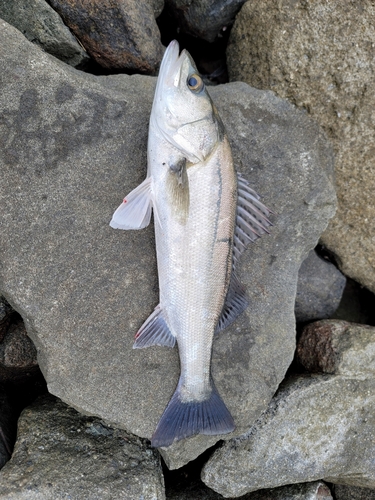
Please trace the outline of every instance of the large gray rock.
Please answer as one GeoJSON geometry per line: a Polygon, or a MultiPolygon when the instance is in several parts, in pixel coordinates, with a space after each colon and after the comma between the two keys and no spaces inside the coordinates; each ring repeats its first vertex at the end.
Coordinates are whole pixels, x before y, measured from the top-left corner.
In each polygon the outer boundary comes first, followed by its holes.
{"type": "Polygon", "coordinates": [[[335,162],[338,200],[338,211],[322,238],[323,243],[336,254],[338,263],[343,273],[375,292],[375,254],[374,250],[375,218],[375,206],[373,199],[375,188],[375,156],[374,152],[375,132],[375,73],[374,56],[375,34],[375,6],[372,0],[357,2],[350,0],[304,0],[276,2],[272,0],[266,0],[261,2],[249,1],[245,4],[238,15],[230,36],[227,54],[228,69],[231,81],[242,80],[259,89],[270,89],[304,109],[323,127],[332,142],[335,152],[335,162]]]}
{"type": "Polygon", "coordinates": [[[99,65],[110,70],[131,71],[155,75],[163,54],[163,47],[160,40],[160,34],[155,19],[155,14],[161,9],[158,1],[132,0],[90,0],[50,0],[52,7],[57,11],[91,56],[99,65]]]}
{"type": "Polygon", "coordinates": [[[0,500],[44,500],[68,498],[75,500],[86,498],[91,500],[130,499],[161,500],[165,498],[163,477],[159,456],[140,439],[121,430],[109,428],[96,418],[84,417],[63,403],[48,395],[38,400],[34,404],[23,411],[19,420],[17,442],[11,459],[0,472],[0,500]]]}
{"type": "Polygon", "coordinates": [[[298,377],[287,382],[280,390],[258,422],[244,436],[230,441],[216,451],[203,470],[202,479],[206,484],[226,497],[239,496],[258,489],[275,487],[285,484],[323,479],[329,482],[364,487],[375,488],[375,444],[374,439],[375,417],[375,328],[356,325],[351,330],[348,324],[342,325],[338,323],[332,343],[336,346],[337,361],[331,364],[333,375],[326,375],[298,377]]]}
{"type": "Polygon", "coordinates": [[[175,17],[181,31],[210,42],[214,42],[222,33],[232,25],[236,15],[245,1],[246,0],[232,0],[228,2],[227,0],[196,0],[192,2],[191,0],[166,0],[166,3],[175,17]]]}
{"type": "Polygon", "coordinates": [[[295,312],[297,322],[304,322],[331,317],[337,309],[340,303],[346,283],[346,278],[335,266],[319,257],[313,249],[302,263],[299,271],[298,278],[295,312]]]}
{"type": "Polygon", "coordinates": [[[89,56],[69,30],[64,24],[61,18],[45,0],[0,0],[0,17],[18,29],[32,42],[37,44],[47,52],[53,55],[63,61],[73,66],[78,66],[88,62],[89,56]]]}
{"type": "MultiPolygon", "coordinates": [[[[56,62],[29,43],[15,30],[3,23],[0,32],[2,46],[6,47],[0,62],[0,73],[2,80],[1,162],[0,201],[3,217],[0,245],[0,289],[21,315],[38,350],[38,360],[50,391],[77,409],[100,417],[139,436],[150,437],[176,386],[179,370],[177,349],[153,347],[145,350],[132,350],[134,334],[158,302],[158,294],[153,227],[140,231],[114,231],[108,226],[112,213],[124,196],[142,181],[146,172],[147,127],[155,82],[154,78],[138,76],[93,77],[56,62]]],[[[304,114],[269,92],[260,92],[244,84],[231,84],[212,89],[212,95],[227,128],[237,168],[247,177],[269,207],[278,213],[271,235],[263,237],[245,253],[240,269],[241,280],[246,284],[250,307],[231,327],[214,341],[212,369],[217,387],[233,415],[237,426],[234,436],[245,432],[266,408],[292,360],[295,346],[295,326],[294,309],[298,269],[336,209],[332,181],[332,152],[319,128],[304,114]]],[[[222,437],[197,436],[178,443],[163,452],[169,467],[178,467],[197,456],[222,437]]]]}

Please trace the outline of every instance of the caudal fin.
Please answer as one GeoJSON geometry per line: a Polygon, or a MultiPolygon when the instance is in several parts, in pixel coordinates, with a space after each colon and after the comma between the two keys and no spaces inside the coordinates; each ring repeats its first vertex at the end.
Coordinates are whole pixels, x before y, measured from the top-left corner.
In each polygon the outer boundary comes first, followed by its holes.
{"type": "Polygon", "coordinates": [[[151,445],[154,447],[165,447],[169,446],[174,442],[198,434],[213,435],[226,434],[232,432],[235,428],[234,420],[211,380],[212,390],[210,397],[204,401],[194,402],[181,402],[179,384],[163,414],[151,439],[151,445]]]}

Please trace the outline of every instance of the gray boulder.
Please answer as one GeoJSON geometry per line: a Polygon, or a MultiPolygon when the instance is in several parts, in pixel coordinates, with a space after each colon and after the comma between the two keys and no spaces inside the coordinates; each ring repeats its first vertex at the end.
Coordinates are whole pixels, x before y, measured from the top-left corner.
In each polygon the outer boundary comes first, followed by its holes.
{"type": "Polygon", "coordinates": [[[297,322],[304,322],[331,317],[337,309],[340,303],[346,283],[346,278],[335,266],[319,257],[313,249],[302,263],[299,271],[298,278],[295,312],[297,322]]]}
{"type": "Polygon", "coordinates": [[[60,401],[48,395],[37,400],[34,404],[23,411],[19,421],[17,442],[11,459],[0,472],[0,499],[9,500],[43,500],[68,498],[76,500],[87,498],[94,500],[118,499],[122,498],[152,500],[165,499],[163,478],[159,456],[140,439],[121,430],[107,427],[98,419],[81,415],[60,401]]]}
{"type": "MultiPolygon", "coordinates": [[[[37,347],[39,364],[51,392],[78,410],[100,417],[141,437],[150,437],[176,386],[179,370],[177,349],[153,347],[143,350],[132,350],[134,334],[158,303],[158,292],[153,227],[140,231],[115,231],[108,227],[112,214],[124,196],[145,178],[147,128],[156,79],[142,76],[93,77],[61,64],[40,51],[6,23],[1,23],[0,42],[6,48],[0,61],[0,73],[3,80],[0,163],[1,172],[0,193],[3,221],[0,237],[0,290],[24,319],[28,333],[37,347]]],[[[213,350],[212,371],[218,389],[233,415],[237,426],[234,436],[244,433],[267,407],[293,358],[295,343],[294,307],[298,272],[301,263],[317,241],[336,207],[332,176],[332,152],[320,129],[304,114],[270,92],[261,92],[241,83],[215,87],[211,93],[227,129],[236,166],[251,182],[268,206],[278,213],[271,235],[263,237],[245,253],[240,269],[241,280],[246,285],[250,306],[228,330],[217,336],[213,350]]],[[[197,436],[162,451],[169,467],[179,467],[200,454],[222,437],[197,436]]]]}
{"type": "Polygon", "coordinates": [[[258,489],[275,487],[285,484],[323,479],[329,482],[371,488],[375,488],[375,470],[374,466],[375,448],[374,438],[375,416],[375,328],[355,325],[353,329],[338,322],[336,330],[337,362],[332,366],[333,375],[300,376],[285,383],[256,424],[242,437],[232,440],[216,451],[203,469],[202,478],[206,484],[226,497],[239,496],[258,489]]]}
{"type": "Polygon", "coordinates": [[[237,16],[230,37],[227,53],[228,68],[231,81],[242,80],[259,89],[270,89],[282,98],[286,98],[309,113],[325,130],[334,147],[338,202],[338,210],[322,237],[322,242],[336,255],[339,266],[343,273],[375,292],[375,258],[374,245],[375,223],[375,206],[373,199],[375,188],[375,156],[374,152],[375,124],[373,113],[375,106],[375,74],[374,55],[375,33],[375,13],[373,0],[352,1],[348,0],[308,0],[301,2],[276,2],[272,0],[265,0],[261,2],[248,1],[237,16]]]}
{"type": "Polygon", "coordinates": [[[64,24],[61,18],[45,0],[18,0],[14,1],[0,0],[0,17],[21,31],[26,37],[30,41],[38,45],[44,50],[58,58],[66,63],[76,67],[85,64],[89,59],[88,55],[70,31],[64,24]]]}

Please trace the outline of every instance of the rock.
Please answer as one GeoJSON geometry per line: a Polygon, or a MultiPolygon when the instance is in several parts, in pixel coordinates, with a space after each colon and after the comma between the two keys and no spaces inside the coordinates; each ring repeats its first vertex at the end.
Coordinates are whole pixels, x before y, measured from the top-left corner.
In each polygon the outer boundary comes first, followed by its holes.
{"type": "Polygon", "coordinates": [[[142,440],[123,431],[108,427],[97,418],[83,416],[60,401],[48,395],[37,400],[34,404],[23,411],[19,420],[17,440],[12,458],[0,472],[0,498],[5,500],[67,498],[77,499],[84,498],[103,500],[117,498],[140,498],[152,500],[165,499],[164,482],[159,458],[156,452],[149,448],[142,440]]]}
{"type": "Polygon", "coordinates": [[[139,72],[149,74],[155,74],[163,54],[163,48],[161,44],[159,31],[155,19],[155,10],[159,12],[160,6],[157,2],[130,0],[94,0],[90,2],[83,0],[50,0],[50,4],[61,16],[66,24],[80,41],[92,58],[102,67],[110,70],[139,72]]]}
{"type": "Polygon", "coordinates": [[[155,19],[160,16],[164,8],[164,0],[155,0],[153,1],[153,5],[154,15],[155,19]]]}
{"type": "Polygon", "coordinates": [[[12,412],[10,404],[6,393],[4,388],[2,384],[0,386],[0,469],[4,466],[6,462],[10,459],[12,451],[12,435],[11,428],[12,412]]]}
{"type": "Polygon", "coordinates": [[[338,203],[337,214],[322,237],[322,241],[336,256],[342,272],[375,292],[375,254],[374,250],[375,218],[375,205],[372,200],[375,187],[375,157],[374,150],[375,128],[375,88],[373,84],[375,77],[374,55],[375,33],[375,7],[372,0],[358,2],[336,0],[332,1],[316,0],[276,2],[268,0],[262,2],[247,2],[238,15],[230,37],[227,53],[228,68],[231,81],[242,80],[259,89],[271,89],[279,96],[288,99],[299,107],[307,110],[326,132],[334,147],[338,203]]]}
{"type": "MultiPolygon", "coordinates": [[[[144,76],[93,77],[60,64],[29,43],[15,30],[3,23],[0,32],[0,42],[6,49],[0,63],[3,90],[0,159],[1,176],[0,196],[3,218],[0,245],[0,289],[24,320],[28,333],[37,347],[39,364],[48,384],[49,391],[80,411],[95,415],[138,436],[150,438],[176,386],[179,370],[177,349],[155,348],[132,350],[134,334],[158,303],[158,292],[153,227],[140,231],[115,231],[109,227],[112,214],[125,195],[145,178],[147,132],[155,79],[144,76]]],[[[263,237],[244,254],[239,272],[251,305],[243,315],[214,341],[212,369],[216,386],[233,415],[237,426],[234,436],[244,433],[266,408],[293,358],[295,346],[294,308],[298,270],[309,251],[313,248],[335,209],[335,197],[332,181],[332,154],[329,146],[316,124],[293,106],[270,93],[255,90],[242,82],[213,88],[211,93],[227,128],[237,168],[247,177],[269,207],[278,213],[271,235],[263,237]]],[[[162,452],[169,467],[179,467],[198,456],[222,437],[201,435],[178,443],[162,452]]]]}
{"type": "Polygon", "coordinates": [[[313,249],[302,263],[299,271],[298,278],[296,302],[295,306],[296,322],[304,322],[331,317],[335,312],[339,306],[346,283],[346,278],[335,266],[319,257],[313,249]]]}
{"type": "MultiPolygon", "coordinates": [[[[316,482],[284,486],[272,489],[256,491],[240,497],[240,500],[333,500],[330,491],[326,484],[320,481],[316,482]]],[[[220,494],[213,491],[201,483],[190,483],[182,486],[180,483],[175,489],[166,489],[167,500],[219,500],[223,498],[220,494]]]]}
{"type": "Polygon", "coordinates": [[[66,63],[76,67],[83,65],[88,62],[89,56],[69,30],[64,24],[61,18],[51,7],[45,0],[22,0],[12,1],[0,0],[0,17],[18,29],[25,35],[27,39],[41,47],[42,49],[58,58],[66,63]]]}
{"type": "Polygon", "coordinates": [[[338,308],[332,317],[332,319],[336,319],[375,326],[375,295],[367,289],[348,277],[346,286],[343,293],[342,299],[338,308]]]}
{"type": "Polygon", "coordinates": [[[335,500],[375,500],[375,489],[361,488],[357,487],[353,487],[342,485],[335,485],[334,489],[335,495],[335,500]]]}
{"type": "Polygon", "coordinates": [[[307,325],[303,330],[297,346],[297,360],[310,372],[334,373],[353,377],[360,376],[369,377],[375,373],[375,328],[336,320],[324,320],[307,325]]]}
{"type": "Polygon", "coordinates": [[[196,0],[193,2],[190,0],[166,0],[166,4],[175,17],[181,32],[189,34],[212,43],[226,31],[233,23],[236,15],[245,1],[246,0],[233,0],[229,2],[226,0],[196,0]]]}
{"type": "Polygon", "coordinates": [[[20,319],[16,319],[9,327],[5,336],[0,344],[0,379],[4,380],[8,379],[12,379],[24,376],[26,372],[34,371],[38,368],[36,347],[28,336],[23,321],[20,319]]]}
{"type": "Polygon", "coordinates": [[[334,483],[375,488],[375,471],[374,467],[375,447],[374,439],[375,417],[375,328],[338,324],[331,343],[337,346],[338,360],[334,367],[335,375],[300,376],[286,382],[271,402],[268,409],[251,429],[240,438],[229,441],[216,451],[203,469],[202,478],[206,484],[226,497],[237,496],[262,488],[272,488],[281,485],[322,479],[334,483]]]}
{"type": "Polygon", "coordinates": [[[11,319],[11,315],[12,315],[14,311],[5,299],[5,298],[0,296],[0,341],[1,343],[5,335],[11,319]]]}
{"type": "Polygon", "coordinates": [[[317,482],[305,483],[290,485],[272,489],[256,491],[240,498],[244,500],[333,500],[331,493],[327,485],[320,481],[317,482]]]}

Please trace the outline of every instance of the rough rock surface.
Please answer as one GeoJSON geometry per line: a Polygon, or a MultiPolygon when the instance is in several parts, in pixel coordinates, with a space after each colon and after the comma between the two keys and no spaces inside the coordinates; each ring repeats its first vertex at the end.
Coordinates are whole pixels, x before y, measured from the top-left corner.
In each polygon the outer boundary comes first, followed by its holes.
{"type": "Polygon", "coordinates": [[[375,206],[373,199],[375,188],[375,72],[374,57],[375,35],[375,5],[373,1],[334,0],[329,2],[325,0],[283,1],[266,0],[262,2],[247,1],[238,15],[231,34],[227,54],[228,67],[231,81],[242,80],[257,88],[273,90],[276,94],[307,110],[325,130],[333,144],[336,157],[335,163],[338,201],[338,212],[321,239],[325,245],[336,254],[342,272],[375,292],[375,206]]]}
{"type": "Polygon", "coordinates": [[[163,49],[160,39],[160,34],[155,19],[155,9],[159,10],[156,2],[132,0],[94,0],[89,2],[85,0],[50,0],[51,5],[60,15],[93,59],[102,67],[112,70],[124,70],[150,74],[155,74],[163,54],[163,49]]]}
{"type": "Polygon", "coordinates": [[[164,483],[159,456],[138,438],[118,429],[109,428],[96,418],[83,416],[60,401],[48,395],[38,400],[21,414],[18,426],[18,436],[12,458],[0,472],[0,499],[13,500],[53,499],[68,498],[75,500],[86,498],[94,500],[104,500],[118,498],[153,500],[165,499],[164,483]]]}
{"type": "Polygon", "coordinates": [[[210,487],[227,497],[238,496],[250,491],[293,483],[321,479],[334,483],[375,488],[375,445],[374,438],[375,416],[375,328],[354,325],[355,331],[348,326],[337,324],[336,342],[338,346],[339,358],[334,367],[335,375],[300,376],[285,383],[260,419],[244,436],[230,441],[216,451],[203,470],[202,479],[210,487]]]}
{"type": "Polygon", "coordinates": [[[328,318],[332,316],[339,306],[346,283],[346,277],[332,264],[319,257],[313,249],[302,263],[299,271],[298,278],[295,312],[297,322],[304,322],[321,319],[328,318]]]}
{"type": "Polygon", "coordinates": [[[305,483],[290,485],[267,490],[262,490],[247,494],[240,498],[244,500],[332,500],[332,495],[327,485],[320,481],[317,482],[305,483]]]}
{"type": "Polygon", "coordinates": [[[172,13],[176,18],[179,27],[182,32],[187,33],[209,42],[214,42],[228,27],[232,25],[236,15],[245,1],[246,0],[232,0],[229,2],[226,0],[196,0],[192,2],[191,0],[166,0],[166,5],[168,5],[172,13]]]}
{"type": "Polygon", "coordinates": [[[89,60],[89,56],[77,41],[60,17],[45,0],[20,0],[14,1],[0,0],[0,17],[18,29],[32,42],[37,44],[47,52],[67,63],[76,67],[85,63],[89,60]]]}
{"type": "Polygon", "coordinates": [[[375,489],[363,488],[349,486],[343,485],[335,485],[334,489],[335,495],[335,500],[375,500],[375,489]]]}
{"type": "Polygon", "coordinates": [[[368,377],[375,373],[375,328],[343,321],[323,320],[308,325],[303,330],[297,346],[297,359],[309,372],[314,373],[320,372],[340,374],[354,377],[362,375],[368,377]]]}
{"type": "MultiPolygon", "coordinates": [[[[179,370],[177,349],[153,347],[143,350],[132,350],[134,333],[158,303],[158,294],[153,227],[140,231],[115,231],[108,226],[113,212],[126,194],[143,180],[146,172],[147,127],[155,82],[154,78],[138,76],[93,77],[58,63],[29,43],[15,30],[3,23],[0,30],[1,46],[8,47],[1,59],[2,96],[0,201],[3,217],[0,245],[0,290],[24,319],[28,332],[38,350],[38,360],[50,391],[77,409],[100,417],[139,436],[150,437],[176,386],[179,370]]],[[[231,84],[212,89],[211,93],[227,128],[236,166],[263,197],[264,202],[278,213],[271,235],[263,237],[245,253],[239,270],[242,282],[246,285],[250,307],[230,328],[218,336],[214,343],[212,369],[217,388],[233,414],[237,427],[235,435],[244,433],[266,408],[292,360],[295,346],[294,308],[298,269],[336,209],[332,182],[332,156],[330,148],[316,124],[288,103],[267,92],[256,91],[245,84],[231,84]]],[[[178,443],[163,452],[169,467],[178,467],[196,457],[221,437],[197,436],[178,443]]]]}

